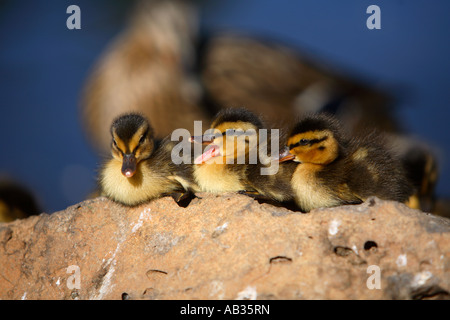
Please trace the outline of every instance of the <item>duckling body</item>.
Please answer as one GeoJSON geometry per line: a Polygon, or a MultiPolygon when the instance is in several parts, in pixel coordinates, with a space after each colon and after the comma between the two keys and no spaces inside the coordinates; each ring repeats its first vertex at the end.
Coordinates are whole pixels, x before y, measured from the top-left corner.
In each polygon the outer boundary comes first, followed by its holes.
{"type": "Polygon", "coordinates": [[[252,188],[256,190],[261,197],[270,200],[282,203],[289,202],[294,200],[292,187],[290,181],[297,166],[296,162],[279,162],[281,155],[280,150],[283,149],[280,144],[283,140],[280,136],[279,131],[276,131],[275,134],[270,134],[267,142],[260,140],[259,147],[265,150],[267,144],[268,155],[270,153],[270,162],[260,160],[264,157],[267,161],[267,155],[259,154],[258,162],[256,166],[249,166],[247,173],[247,182],[252,188]],[[278,154],[272,156],[272,142],[278,145],[278,154]]]}
{"type": "Polygon", "coordinates": [[[241,177],[245,176],[245,167],[236,165],[227,165],[227,166],[220,164],[208,164],[197,167],[194,173],[194,177],[199,186],[201,191],[206,192],[218,193],[223,192],[236,192],[246,190],[247,187],[241,177]]]}
{"type": "Polygon", "coordinates": [[[296,125],[288,141],[291,157],[295,161],[300,162],[296,168],[291,180],[291,186],[294,191],[295,199],[300,208],[306,212],[319,207],[329,207],[347,204],[359,204],[371,196],[376,196],[382,199],[406,202],[412,193],[412,187],[407,178],[400,161],[386,148],[381,135],[372,133],[362,138],[356,137],[349,139],[341,132],[340,125],[337,120],[327,115],[322,114],[306,118],[296,125]]]}
{"type": "Polygon", "coordinates": [[[139,204],[158,197],[173,190],[173,186],[167,179],[169,172],[164,172],[166,168],[158,164],[156,159],[147,159],[137,165],[136,174],[129,179],[120,173],[122,165],[119,161],[112,160],[107,163],[102,173],[101,181],[103,192],[106,196],[118,202],[131,206],[139,204]]]}
{"type": "Polygon", "coordinates": [[[260,198],[274,201],[282,203],[294,200],[292,187],[290,181],[297,166],[297,164],[292,162],[285,162],[287,163],[280,164],[277,173],[266,175],[261,175],[260,171],[262,166],[252,167],[247,174],[248,184],[259,194],[260,198]]]}
{"type": "Polygon", "coordinates": [[[134,206],[170,193],[185,190],[176,175],[177,169],[171,160],[170,147],[170,141],[166,138],[155,148],[152,128],[146,119],[138,114],[132,113],[120,116],[114,121],[111,127],[111,133],[113,140],[111,145],[113,157],[105,164],[100,173],[100,183],[103,194],[113,200],[129,206],[134,206]]]}

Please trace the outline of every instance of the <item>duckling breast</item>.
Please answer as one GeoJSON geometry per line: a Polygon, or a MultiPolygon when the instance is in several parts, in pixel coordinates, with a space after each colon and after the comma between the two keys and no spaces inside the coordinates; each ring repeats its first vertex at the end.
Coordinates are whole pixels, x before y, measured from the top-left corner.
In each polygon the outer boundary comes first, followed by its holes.
{"type": "Polygon", "coordinates": [[[317,174],[321,169],[320,166],[313,164],[303,163],[298,165],[291,179],[291,185],[294,192],[295,200],[298,206],[307,213],[314,208],[336,206],[342,203],[335,195],[322,181],[318,179],[317,174]]]}
{"type": "Polygon", "coordinates": [[[219,193],[222,192],[237,192],[246,189],[241,179],[242,175],[238,172],[233,170],[229,170],[229,166],[223,164],[207,163],[208,164],[196,165],[194,172],[194,178],[200,189],[205,192],[219,193]]]}
{"type": "Polygon", "coordinates": [[[100,184],[104,195],[113,200],[129,206],[133,206],[150,200],[159,197],[165,193],[172,191],[173,187],[168,179],[152,172],[143,163],[139,163],[135,174],[130,178],[125,177],[121,172],[121,167],[122,165],[120,161],[110,160],[105,166],[100,175],[100,184]]]}

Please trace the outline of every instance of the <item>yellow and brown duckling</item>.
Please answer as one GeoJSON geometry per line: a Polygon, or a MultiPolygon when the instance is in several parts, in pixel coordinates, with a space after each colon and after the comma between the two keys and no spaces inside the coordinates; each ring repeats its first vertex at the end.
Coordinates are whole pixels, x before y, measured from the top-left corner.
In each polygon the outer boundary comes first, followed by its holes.
{"type": "Polygon", "coordinates": [[[141,114],[131,113],[120,116],[113,121],[111,128],[112,141],[111,146],[112,158],[105,164],[100,173],[100,183],[102,194],[120,203],[131,206],[137,205],[173,192],[183,192],[184,188],[174,174],[179,171],[171,159],[171,142],[166,138],[157,147],[153,137],[153,129],[147,120],[141,114]]]}
{"type": "MultiPolygon", "coordinates": [[[[263,122],[257,115],[244,108],[231,108],[220,111],[215,118],[212,124],[213,133],[198,137],[192,137],[194,142],[201,142],[210,144],[205,150],[195,161],[194,177],[201,191],[212,192],[240,192],[244,191],[248,194],[259,198],[283,202],[293,199],[289,181],[296,166],[292,163],[278,163],[279,153],[274,150],[276,157],[271,155],[272,144],[270,139],[275,138],[269,133],[262,140],[260,134],[261,130],[265,129],[263,122]]],[[[276,145],[279,149],[279,140],[275,139],[276,145]]]]}
{"type": "Polygon", "coordinates": [[[347,204],[360,204],[372,195],[385,200],[393,200],[405,203],[413,193],[413,189],[408,179],[401,163],[386,146],[381,135],[373,132],[362,137],[347,138],[340,123],[333,117],[325,114],[317,114],[303,119],[294,127],[287,141],[290,154],[281,160],[293,160],[299,163],[291,179],[291,183],[297,205],[305,212],[321,207],[329,207],[347,204]]]}
{"type": "Polygon", "coordinates": [[[250,191],[251,188],[246,183],[247,168],[250,164],[249,156],[251,152],[257,148],[257,138],[258,130],[263,127],[260,119],[250,112],[242,108],[234,108],[221,110],[212,122],[211,128],[204,136],[195,136],[191,138],[192,142],[199,143],[208,144],[203,153],[195,158],[194,163],[194,178],[199,188],[199,191],[216,193],[227,192],[250,191]]]}

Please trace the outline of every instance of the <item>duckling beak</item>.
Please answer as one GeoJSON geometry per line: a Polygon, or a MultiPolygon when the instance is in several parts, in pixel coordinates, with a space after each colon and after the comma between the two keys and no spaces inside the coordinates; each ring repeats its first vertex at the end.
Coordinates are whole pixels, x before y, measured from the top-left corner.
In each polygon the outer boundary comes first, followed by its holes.
{"type": "Polygon", "coordinates": [[[282,162],[290,161],[295,159],[295,155],[294,155],[290,153],[288,148],[286,147],[279,155],[279,160],[277,160],[281,163],[282,162]]]}
{"type": "Polygon", "coordinates": [[[134,154],[124,154],[123,157],[123,161],[121,171],[122,173],[125,177],[130,178],[135,174],[136,170],[136,166],[137,162],[135,157],[134,154]]]}
{"type": "Polygon", "coordinates": [[[206,147],[204,152],[194,160],[194,164],[201,164],[212,158],[213,158],[219,155],[220,153],[220,149],[217,145],[213,144],[211,144],[207,147],[206,147]]]}
{"type": "Polygon", "coordinates": [[[216,135],[214,134],[205,134],[201,136],[194,136],[190,137],[189,141],[195,143],[202,144],[206,144],[209,146],[205,148],[205,150],[201,155],[194,159],[194,164],[201,164],[212,158],[217,157],[220,153],[220,147],[212,143],[216,137],[216,135]]]}

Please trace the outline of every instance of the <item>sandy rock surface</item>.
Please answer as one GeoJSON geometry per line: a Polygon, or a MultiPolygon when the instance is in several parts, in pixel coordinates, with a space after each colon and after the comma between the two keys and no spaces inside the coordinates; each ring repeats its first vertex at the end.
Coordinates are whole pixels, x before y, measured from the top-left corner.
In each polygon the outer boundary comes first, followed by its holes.
{"type": "Polygon", "coordinates": [[[0,225],[0,299],[396,299],[449,298],[450,286],[450,220],[408,208],[401,204],[373,198],[360,205],[315,210],[306,214],[267,204],[261,204],[248,196],[237,194],[200,194],[185,208],[178,206],[170,196],[135,208],[124,207],[105,198],[89,200],[52,214],[44,214],[0,225]]]}

